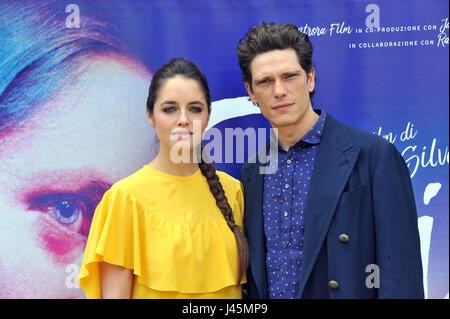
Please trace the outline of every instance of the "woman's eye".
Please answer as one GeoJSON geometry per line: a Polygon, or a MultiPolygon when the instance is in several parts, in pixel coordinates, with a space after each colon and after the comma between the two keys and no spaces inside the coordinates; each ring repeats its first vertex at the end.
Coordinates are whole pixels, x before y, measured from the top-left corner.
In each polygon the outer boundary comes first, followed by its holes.
{"type": "Polygon", "coordinates": [[[28,211],[37,211],[42,213],[47,218],[58,222],[64,228],[70,231],[78,233],[87,239],[90,229],[90,225],[96,208],[106,190],[112,186],[100,180],[92,180],[85,184],[75,191],[48,192],[47,190],[35,190],[30,193],[25,195],[24,202],[28,207],[28,211]]]}
{"type": "Polygon", "coordinates": [[[40,211],[44,213],[47,213],[60,223],[64,225],[70,225],[86,214],[86,206],[84,202],[78,196],[74,194],[51,194],[43,196],[34,198],[30,204],[30,209],[40,211]]]}
{"type": "Polygon", "coordinates": [[[51,205],[47,207],[48,213],[50,213],[56,220],[62,224],[71,224],[75,222],[83,213],[84,209],[84,205],[82,201],[70,199],[71,200],[61,199],[62,200],[57,200],[51,205]]]}
{"type": "Polygon", "coordinates": [[[175,111],[177,109],[174,107],[167,107],[163,109],[163,112],[168,113],[175,111]]]}
{"type": "Polygon", "coordinates": [[[202,112],[202,108],[200,107],[191,107],[190,110],[195,113],[199,113],[202,112]]]}

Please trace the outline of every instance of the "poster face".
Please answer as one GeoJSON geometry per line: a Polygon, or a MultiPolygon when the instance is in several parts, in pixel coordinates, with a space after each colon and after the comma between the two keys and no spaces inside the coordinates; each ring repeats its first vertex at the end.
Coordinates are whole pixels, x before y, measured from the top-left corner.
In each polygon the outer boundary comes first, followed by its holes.
{"type": "MultiPolygon", "coordinates": [[[[224,136],[227,128],[255,129],[256,145],[263,146],[269,124],[247,98],[236,56],[236,45],[249,28],[262,22],[292,23],[309,36],[314,48],[313,60],[316,78],[316,93],[312,104],[343,122],[383,137],[396,146],[408,164],[413,184],[419,220],[425,293],[428,298],[448,298],[449,252],[448,192],[449,26],[447,1],[377,1],[346,1],[342,3],[329,0],[313,1],[170,1],[81,0],[77,1],[1,1],[0,9],[0,298],[84,298],[76,282],[93,213],[104,192],[116,181],[129,175],[151,161],[157,151],[155,133],[147,121],[145,105],[153,71],[174,57],[184,57],[198,64],[207,77],[213,100],[209,132],[221,132],[224,136]]],[[[224,157],[215,161],[216,167],[238,178],[241,165],[253,152],[247,141],[240,146],[224,144],[224,157]],[[242,157],[227,161],[225,154],[236,147],[246,149],[242,157]]]]}

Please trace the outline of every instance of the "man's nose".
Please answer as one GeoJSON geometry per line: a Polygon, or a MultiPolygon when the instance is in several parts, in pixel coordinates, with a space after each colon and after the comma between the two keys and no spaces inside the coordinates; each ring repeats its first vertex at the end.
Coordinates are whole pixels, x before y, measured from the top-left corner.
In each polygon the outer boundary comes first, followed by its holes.
{"type": "Polygon", "coordinates": [[[278,99],[283,97],[286,96],[287,92],[285,87],[282,81],[278,80],[275,80],[274,85],[274,97],[278,99]]]}

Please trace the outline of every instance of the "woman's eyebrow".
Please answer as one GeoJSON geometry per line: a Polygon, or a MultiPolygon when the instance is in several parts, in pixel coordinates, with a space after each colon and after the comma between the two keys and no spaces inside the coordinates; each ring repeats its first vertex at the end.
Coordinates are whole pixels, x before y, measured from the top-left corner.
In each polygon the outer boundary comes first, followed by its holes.
{"type": "Polygon", "coordinates": [[[44,195],[50,193],[55,193],[62,192],[67,193],[71,192],[74,193],[86,190],[82,187],[89,185],[102,185],[102,187],[112,184],[113,178],[95,169],[87,167],[78,167],[80,168],[66,169],[55,169],[53,170],[47,169],[37,172],[33,172],[25,176],[21,176],[21,183],[11,188],[14,197],[20,202],[25,202],[27,198],[31,198],[33,194],[38,194],[44,195]]]}
{"type": "Polygon", "coordinates": [[[165,101],[160,104],[161,106],[168,105],[176,105],[177,103],[176,101],[168,100],[169,101],[165,101]]]}
{"type": "Polygon", "coordinates": [[[77,185],[77,188],[68,190],[63,188],[55,189],[48,188],[44,186],[36,189],[31,190],[29,193],[24,194],[25,201],[32,207],[38,202],[40,198],[57,194],[59,195],[68,194],[77,194],[83,197],[83,199],[92,199],[95,203],[95,201],[103,196],[103,195],[112,185],[101,180],[89,180],[84,183],[80,185],[77,185]]]}
{"type": "MultiPolygon", "coordinates": [[[[177,105],[178,103],[176,101],[168,100],[166,101],[165,101],[160,104],[161,106],[168,105],[177,105]]],[[[194,100],[196,101],[192,101],[187,104],[189,105],[204,105],[204,103],[198,100],[194,100]]]]}
{"type": "Polygon", "coordinates": [[[196,105],[201,104],[199,105],[204,105],[204,103],[200,101],[191,101],[193,102],[189,102],[188,105],[196,105]]]}

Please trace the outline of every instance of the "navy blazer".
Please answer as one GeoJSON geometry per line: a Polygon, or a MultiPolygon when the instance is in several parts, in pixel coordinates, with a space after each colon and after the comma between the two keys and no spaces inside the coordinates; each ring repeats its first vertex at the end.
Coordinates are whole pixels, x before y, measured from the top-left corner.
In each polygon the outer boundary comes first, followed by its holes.
{"type": "MultiPolygon", "coordinates": [[[[422,267],[417,215],[409,171],[403,158],[392,144],[380,137],[343,124],[327,114],[324,129],[317,152],[305,212],[305,228],[299,298],[424,298],[422,267]]],[[[240,179],[244,186],[245,206],[245,232],[249,243],[250,255],[250,265],[247,272],[247,283],[248,298],[268,298],[266,267],[265,259],[266,251],[262,209],[264,175],[260,174],[261,156],[268,149],[263,149],[243,166],[240,179]]]]}

